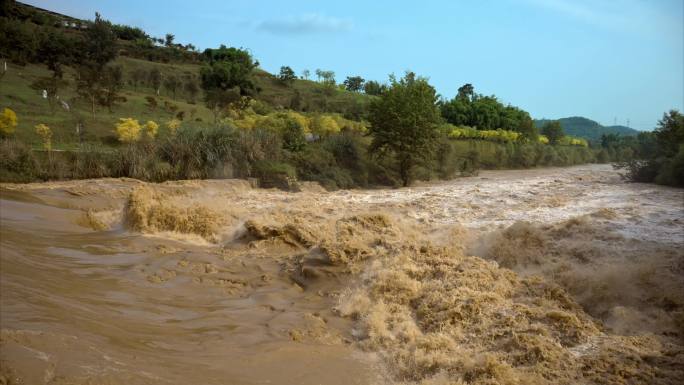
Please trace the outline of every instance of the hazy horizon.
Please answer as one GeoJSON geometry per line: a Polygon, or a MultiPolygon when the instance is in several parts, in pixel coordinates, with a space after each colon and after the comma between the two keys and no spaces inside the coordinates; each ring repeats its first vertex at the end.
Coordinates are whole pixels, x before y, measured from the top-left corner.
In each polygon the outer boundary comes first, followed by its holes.
{"type": "Polygon", "coordinates": [[[290,65],[299,76],[302,70],[332,69],[340,82],[348,75],[359,75],[367,79],[385,81],[390,73],[400,74],[409,69],[428,78],[442,96],[451,98],[461,84],[472,83],[478,93],[497,95],[501,101],[525,108],[536,119],[582,116],[606,125],[627,125],[638,130],[651,130],[665,111],[684,108],[684,8],[681,1],[644,2],[635,0],[594,3],[586,1],[546,0],[509,0],[493,3],[470,2],[457,5],[447,1],[427,2],[417,9],[404,2],[395,2],[393,7],[356,1],[326,4],[310,1],[283,3],[269,1],[229,4],[218,1],[193,2],[165,1],[136,2],[125,0],[116,2],[69,0],[32,0],[25,3],[80,18],[92,19],[96,11],[115,23],[138,26],[154,37],[172,33],[180,43],[191,43],[202,49],[223,44],[248,48],[266,71],[276,73],[281,65],[290,65]]]}

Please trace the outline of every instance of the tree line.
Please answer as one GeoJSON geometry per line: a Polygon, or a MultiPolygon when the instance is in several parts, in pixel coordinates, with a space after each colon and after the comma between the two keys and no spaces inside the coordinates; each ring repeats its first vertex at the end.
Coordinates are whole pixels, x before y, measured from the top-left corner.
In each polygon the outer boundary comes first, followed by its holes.
{"type": "MultiPolygon", "coordinates": [[[[430,170],[437,163],[440,169],[448,169],[446,159],[452,159],[453,147],[450,141],[456,129],[467,133],[463,128],[483,132],[501,132],[502,138],[514,137],[521,150],[517,156],[521,165],[533,165],[554,162],[552,153],[547,161],[543,142],[529,114],[518,107],[503,104],[494,96],[485,96],[476,92],[472,84],[462,85],[452,99],[441,98],[426,79],[408,71],[402,78],[391,76],[387,85],[354,76],[348,77],[341,86],[352,92],[364,91],[375,96],[360,118],[369,121],[367,157],[395,176],[401,185],[408,185],[425,170],[430,170]]],[[[97,105],[111,108],[122,99],[119,92],[123,83],[123,69],[112,63],[120,52],[119,42],[122,38],[135,39],[142,32],[135,29],[117,27],[96,14],[95,20],[78,34],[68,35],[54,29],[45,29],[36,35],[37,42],[28,53],[33,61],[45,64],[53,73],[38,85],[52,95],[64,84],[64,66],[71,66],[75,72],[75,87],[80,97],[88,102],[93,114],[97,105]]],[[[226,117],[243,114],[259,91],[252,76],[259,64],[246,49],[222,45],[218,48],[204,50],[198,57],[202,64],[198,77],[182,80],[174,76],[162,78],[159,69],[145,73],[135,69],[130,75],[134,86],[144,84],[155,89],[157,94],[162,86],[174,97],[182,88],[194,99],[202,88],[204,103],[214,115],[215,126],[220,126],[226,117]]],[[[294,164],[307,163],[297,156],[310,147],[307,142],[321,142],[323,137],[306,138],[306,131],[300,119],[292,118],[276,130],[287,154],[298,160],[294,164]]],[[[665,146],[665,141],[659,140],[655,152],[642,151],[633,155],[645,160],[635,164],[641,168],[676,164],[666,159],[678,159],[677,151],[665,146]]],[[[3,18],[0,30],[12,32],[2,35],[1,53],[13,60],[24,54],[11,45],[22,39],[11,19],[3,18]]],[[[541,133],[550,146],[573,144],[557,121],[549,121],[542,127],[541,133]]],[[[315,73],[319,82],[330,87],[336,87],[334,72],[317,69],[315,73]]],[[[287,86],[295,80],[296,75],[290,67],[282,66],[277,78],[287,86]]],[[[477,165],[478,154],[460,154],[460,164],[477,165]]],[[[668,128],[682,121],[675,115],[661,125],[668,128]]],[[[174,47],[174,35],[167,35],[159,44],[174,47]]],[[[252,133],[268,128],[251,126],[252,133]]],[[[258,125],[270,120],[252,118],[258,125]]],[[[607,144],[604,149],[612,161],[609,150],[613,145],[607,144]]],[[[156,102],[152,96],[148,101],[151,109],[156,102]]],[[[626,151],[624,143],[618,143],[621,153],[626,151]]],[[[582,161],[591,159],[580,151],[582,161]]],[[[130,120],[124,127],[135,126],[130,120]]],[[[252,123],[243,119],[246,128],[252,123]]],[[[241,119],[230,119],[236,125],[241,119]]],[[[669,138],[679,136],[661,133],[669,138]]]]}

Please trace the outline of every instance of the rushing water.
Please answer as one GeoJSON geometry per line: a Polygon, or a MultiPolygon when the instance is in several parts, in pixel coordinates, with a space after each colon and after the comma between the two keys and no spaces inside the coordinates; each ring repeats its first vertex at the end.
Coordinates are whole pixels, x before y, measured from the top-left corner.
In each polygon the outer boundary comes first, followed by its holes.
{"type": "Polygon", "coordinates": [[[421,383],[562,383],[622,382],[678,383],[684,373],[684,191],[660,186],[624,183],[609,166],[590,165],[571,168],[483,172],[480,176],[404,189],[356,190],[325,192],[311,184],[299,193],[252,189],[243,181],[188,181],[153,184],[115,179],[2,186],[0,205],[0,383],[17,384],[352,384],[421,383]]]}

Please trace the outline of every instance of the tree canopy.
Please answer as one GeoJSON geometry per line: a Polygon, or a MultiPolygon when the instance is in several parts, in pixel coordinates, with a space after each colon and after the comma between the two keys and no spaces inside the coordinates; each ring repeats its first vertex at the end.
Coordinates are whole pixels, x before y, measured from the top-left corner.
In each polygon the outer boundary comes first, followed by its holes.
{"type": "Polygon", "coordinates": [[[353,77],[348,76],[344,81],[343,83],[347,91],[357,92],[362,90],[365,81],[366,80],[359,76],[351,76],[353,77]]]}
{"type": "Polygon", "coordinates": [[[289,85],[293,83],[296,78],[295,72],[294,71],[291,67],[287,66],[281,66],[279,71],[278,78],[281,82],[287,85],[289,85]]]}
{"type": "Polygon", "coordinates": [[[219,49],[206,49],[202,56],[208,61],[200,70],[201,85],[205,92],[205,102],[207,106],[214,114],[215,121],[218,121],[218,115],[230,105],[241,100],[241,96],[250,96],[254,94],[255,90],[251,75],[253,70],[258,64],[246,50],[221,45],[219,49]]]}
{"type": "Polygon", "coordinates": [[[548,138],[550,144],[554,145],[558,144],[565,134],[561,125],[559,121],[555,120],[556,121],[550,121],[545,124],[542,128],[542,134],[548,138]]]}
{"type": "Polygon", "coordinates": [[[437,95],[435,90],[425,78],[419,77],[409,71],[404,77],[398,80],[392,77],[389,89],[371,103],[369,119],[371,124],[370,131],[373,137],[369,152],[381,156],[391,153],[396,158],[398,171],[404,186],[408,186],[412,179],[413,169],[419,161],[429,159],[431,155],[438,136],[437,127],[441,120],[437,100],[437,95]]]}

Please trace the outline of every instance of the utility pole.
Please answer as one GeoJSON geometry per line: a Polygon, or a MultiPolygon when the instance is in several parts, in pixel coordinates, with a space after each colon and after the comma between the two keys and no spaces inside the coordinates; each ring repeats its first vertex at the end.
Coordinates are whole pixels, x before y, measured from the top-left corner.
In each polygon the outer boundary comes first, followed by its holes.
{"type": "Polygon", "coordinates": [[[629,129],[630,125],[630,119],[627,119],[627,126],[629,129]]]}

